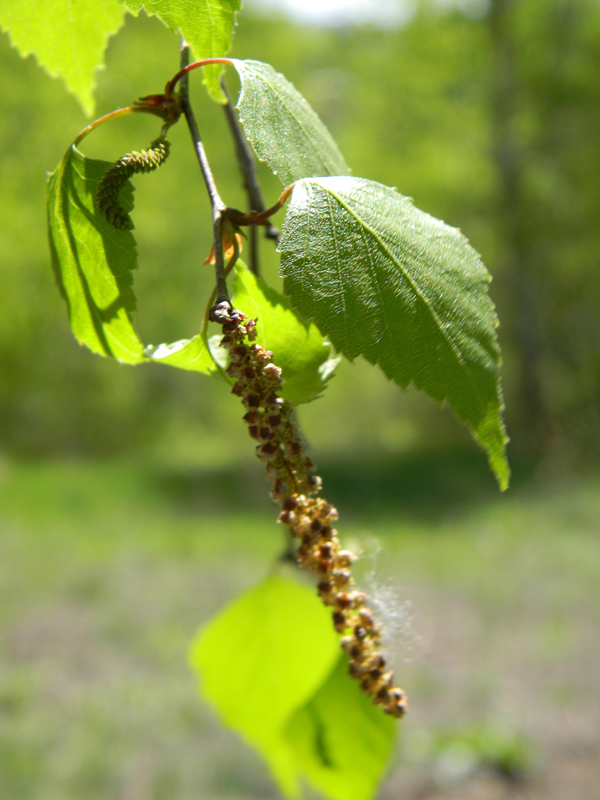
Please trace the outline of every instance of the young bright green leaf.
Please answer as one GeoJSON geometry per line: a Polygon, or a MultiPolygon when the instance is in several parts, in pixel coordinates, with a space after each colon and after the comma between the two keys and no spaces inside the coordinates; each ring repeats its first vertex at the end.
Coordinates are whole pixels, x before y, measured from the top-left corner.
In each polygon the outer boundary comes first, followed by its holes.
{"type": "Polygon", "coordinates": [[[274,173],[278,175],[285,187],[302,177],[347,175],[350,171],[329,132],[317,115],[304,98],[284,76],[276,72],[270,65],[258,61],[233,59],[232,61],[240,76],[241,90],[237,105],[245,135],[259,158],[267,163],[274,173]]]}
{"type": "MultiPolygon", "coordinates": [[[[174,30],[179,30],[192,49],[196,59],[225,56],[230,48],[236,13],[241,7],[241,0],[122,0],[133,14],[137,15],[142,7],[151,15],[156,14],[166,25],[174,30]]],[[[204,81],[211,96],[219,102],[225,102],[225,98],[219,84],[219,77],[222,71],[222,66],[209,66],[204,68],[204,81]]]]}
{"type": "Polygon", "coordinates": [[[257,318],[258,343],[274,353],[273,362],[281,367],[285,382],[281,390],[282,397],[295,404],[308,402],[321,394],[339,361],[331,356],[331,347],[323,338],[315,324],[303,321],[291,307],[289,300],[270,287],[261,279],[252,274],[242,263],[238,262],[233,284],[234,304],[249,317],[257,318]]]}
{"type": "MultiPolygon", "coordinates": [[[[72,144],[54,172],[49,176],[48,191],[48,219],[52,263],[59,288],[67,302],[71,327],[76,338],[94,352],[129,364],[144,361],[143,348],[132,326],[130,315],[135,309],[135,298],[132,287],[132,271],[138,265],[135,241],[131,231],[116,230],[103,219],[96,206],[95,193],[99,182],[110,165],[106,162],[87,158],[72,144]]],[[[133,186],[128,182],[121,195],[127,211],[133,207],[133,186]]]]}
{"type": "MultiPolygon", "coordinates": [[[[222,334],[214,334],[208,338],[208,343],[210,351],[214,364],[219,368],[224,371],[228,365],[229,355],[228,350],[220,346],[220,343],[222,339],[222,334]]],[[[221,377],[225,377],[219,370],[219,374],[221,377]]]]}
{"type": "Polygon", "coordinates": [[[191,650],[191,661],[201,680],[201,693],[225,723],[259,751],[268,764],[283,793],[289,797],[297,797],[299,767],[294,749],[284,734],[290,718],[311,699],[330,673],[339,655],[339,640],[332,627],[330,615],[316,597],[314,590],[294,580],[274,575],[235,600],[201,630],[191,650]]]}
{"type": "Polygon", "coordinates": [[[281,268],[286,293],[303,316],[312,318],[338,351],[351,359],[363,355],[403,388],[413,383],[441,403],[448,402],[485,450],[502,490],[508,485],[509,471],[504,450],[507,440],[501,414],[503,407],[499,377],[500,355],[496,332],[497,320],[494,307],[487,293],[490,276],[473,248],[459,231],[415,208],[410,200],[393,189],[365,179],[340,177],[303,180],[296,184],[287,211],[280,247],[282,254],[281,268]]]}
{"type": "Polygon", "coordinates": [[[210,374],[216,369],[213,359],[201,335],[199,334],[191,338],[167,344],[162,344],[154,348],[150,347],[145,348],[145,354],[153,361],[186,370],[210,374]]]}
{"type": "Polygon", "coordinates": [[[375,796],[393,750],[396,728],[395,720],[386,715],[358,690],[357,682],[349,677],[347,656],[341,656],[334,670],[312,699],[291,718],[286,729],[286,735],[303,774],[313,787],[332,800],[368,800],[375,796]]]}
{"type": "Polygon", "coordinates": [[[113,0],[78,0],[72,3],[61,0],[4,0],[0,5],[0,26],[9,31],[12,42],[24,57],[33,53],[42,67],[53,77],[62,76],[68,88],[78,99],[86,114],[90,115],[94,109],[93,95],[96,69],[102,65],[108,38],[118,30],[123,23],[124,9],[113,0]]]}

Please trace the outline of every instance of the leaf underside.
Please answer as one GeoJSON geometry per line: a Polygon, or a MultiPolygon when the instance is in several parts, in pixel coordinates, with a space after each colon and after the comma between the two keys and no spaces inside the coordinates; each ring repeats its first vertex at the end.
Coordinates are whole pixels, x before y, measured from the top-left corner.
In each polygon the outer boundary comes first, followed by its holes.
{"type": "Polygon", "coordinates": [[[87,115],[92,114],[94,106],[93,96],[96,69],[102,65],[108,38],[121,27],[124,15],[123,7],[113,0],[78,0],[69,4],[63,0],[7,0],[0,4],[0,26],[9,31],[12,42],[24,57],[33,53],[41,66],[53,77],[63,77],[69,91],[77,97],[87,115]]]}
{"type": "Polygon", "coordinates": [[[390,756],[395,734],[395,722],[370,703],[347,673],[347,658],[340,655],[339,640],[332,628],[330,616],[316,596],[314,589],[281,575],[274,575],[236,599],[200,631],[191,649],[191,662],[201,680],[201,694],[229,727],[236,731],[264,757],[283,795],[293,798],[299,797],[302,777],[331,800],[369,800],[374,794],[390,756]]]}
{"type": "Polygon", "coordinates": [[[317,115],[304,98],[284,76],[274,70],[272,66],[258,61],[233,59],[232,62],[238,72],[241,82],[241,89],[237,104],[241,123],[246,137],[260,160],[265,161],[286,187],[303,177],[347,175],[350,171],[329,132],[317,115]]]}
{"type": "Polygon", "coordinates": [[[496,332],[497,318],[493,304],[487,293],[490,276],[473,248],[457,230],[415,208],[410,199],[377,182],[351,177],[305,179],[296,184],[289,202],[280,245],[285,292],[302,315],[313,320],[338,351],[350,359],[362,355],[405,389],[411,382],[441,403],[447,402],[487,452],[489,463],[502,489],[508,485],[509,473],[505,452],[507,439],[502,419],[503,405],[499,379],[500,355],[496,332]]]}
{"type": "MultiPolygon", "coordinates": [[[[68,150],[58,167],[49,177],[48,190],[48,219],[52,263],[59,288],[68,305],[71,328],[77,339],[98,354],[113,357],[122,362],[134,364],[144,360],[142,345],[133,328],[130,316],[135,309],[135,299],[132,287],[132,271],[138,266],[135,241],[131,231],[116,230],[102,217],[96,206],[95,195],[99,182],[110,165],[106,162],[87,158],[73,145],[68,150]]],[[[122,191],[121,197],[126,212],[133,207],[132,187],[129,181],[122,191]]]]}
{"type": "MultiPolygon", "coordinates": [[[[241,7],[241,0],[170,0],[124,0],[126,6],[136,16],[143,7],[149,15],[156,15],[170,28],[176,31],[180,30],[186,42],[190,45],[197,60],[207,58],[224,56],[230,49],[236,13],[241,7]]],[[[225,102],[225,98],[219,84],[219,77],[223,69],[220,65],[204,67],[204,81],[211,96],[219,102],[225,102]]]]}

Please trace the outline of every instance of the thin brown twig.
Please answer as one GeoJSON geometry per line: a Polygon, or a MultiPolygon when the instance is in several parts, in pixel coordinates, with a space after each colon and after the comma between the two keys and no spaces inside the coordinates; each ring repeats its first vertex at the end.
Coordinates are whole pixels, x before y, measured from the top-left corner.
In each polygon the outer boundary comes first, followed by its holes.
{"type": "Polygon", "coordinates": [[[179,95],[182,109],[186,119],[196,154],[208,193],[212,209],[215,262],[215,273],[217,288],[217,303],[225,301],[229,303],[229,297],[225,275],[222,236],[223,213],[226,207],[220,196],[214,180],[201,138],[195,116],[189,100],[189,83],[188,72],[185,71],[189,61],[189,47],[186,42],[182,40],[181,55],[180,88],[179,95]]]}
{"type": "MultiPolygon", "coordinates": [[[[215,286],[209,298],[203,318],[201,330],[202,334],[206,334],[207,327],[210,320],[210,313],[217,300],[217,287],[215,286]]],[[[233,254],[228,263],[225,269],[225,279],[229,274],[239,259],[240,251],[239,245],[236,238],[234,238],[233,246],[234,250],[233,254]]]]}
{"type": "Polygon", "coordinates": [[[234,142],[238,163],[244,179],[244,186],[248,195],[250,209],[259,212],[265,210],[265,206],[259,184],[253,155],[242,131],[233,107],[225,81],[221,77],[220,84],[227,101],[223,106],[225,114],[234,142]]]}

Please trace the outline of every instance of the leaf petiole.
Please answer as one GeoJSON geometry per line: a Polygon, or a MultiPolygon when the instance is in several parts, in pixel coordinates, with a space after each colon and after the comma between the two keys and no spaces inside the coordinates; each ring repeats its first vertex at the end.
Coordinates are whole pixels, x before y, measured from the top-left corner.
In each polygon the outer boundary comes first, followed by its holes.
{"type": "Polygon", "coordinates": [[[103,124],[119,117],[134,113],[142,110],[143,109],[131,106],[118,109],[103,116],[95,120],[79,132],[73,142],[74,145],[76,145],[91,132],[103,124]]]}
{"type": "Polygon", "coordinates": [[[163,132],[178,120],[182,110],[177,97],[168,97],[164,95],[149,95],[135,100],[132,106],[117,109],[95,120],[79,132],[73,143],[76,145],[91,132],[103,124],[117,118],[134,113],[148,113],[159,117],[164,120],[163,132]]]}
{"type": "Polygon", "coordinates": [[[217,64],[224,64],[229,65],[233,64],[232,59],[223,57],[212,57],[193,62],[182,68],[165,86],[165,95],[168,99],[171,95],[176,85],[183,76],[196,69],[202,67],[217,64]]]}
{"type": "Polygon", "coordinates": [[[254,226],[261,225],[270,226],[270,222],[269,217],[276,213],[282,208],[289,198],[293,190],[295,183],[293,183],[284,189],[277,201],[272,207],[261,212],[253,211],[246,213],[242,212],[235,208],[229,207],[224,210],[224,214],[235,225],[254,226]]]}

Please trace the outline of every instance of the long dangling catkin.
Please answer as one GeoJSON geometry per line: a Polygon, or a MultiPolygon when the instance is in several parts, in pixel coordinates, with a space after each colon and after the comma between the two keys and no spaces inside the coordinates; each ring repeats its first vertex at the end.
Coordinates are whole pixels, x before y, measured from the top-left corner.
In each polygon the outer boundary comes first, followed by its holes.
{"type": "Polygon", "coordinates": [[[108,223],[118,230],[129,230],[133,226],[128,213],[122,207],[119,200],[119,193],[131,176],[136,173],[145,173],[157,169],[168,157],[170,150],[170,144],[163,133],[153,141],[148,149],[140,152],[135,151],[128,153],[118,160],[107,170],[99,184],[96,193],[96,201],[100,211],[108,223]]]}
{"type": "Polygon", "coordinates": [[[304,444],[292,417],[292,405],[277,394],[282,384],[281,369],[272,363],[272,353],[256,344],[256,320],[249,319],[225,302],[214,307],[211,318],[222,325],[223,335],[221,346],[229,350],[230,358],[227,374],[235,380],[232,393],[240,397],[246,409],[244,417],[251,437],[258,441],[255,452],[258,458],[266,463],[267,476],[273,487],[271,496],[281,507],[279,521],[288,527],[293,538],[300,542],[295,556],[299,565],[312,571],[318,578],[317,591],[323,603],[331,607],[335,630],[343,636],[340,644],[349,657],[349,674],[360,682],[362,690],[388,714],[400,718],[407,710],[406,696],[400,688],[394,687],[394,676],[381,652],[381,626],[374,619],[365,594],[354,589],[350,568],[355,557],[351,552],[341,549],[334,524],[338,512],[320,495],[321,479],[314,474],[316,468],[306,454],[304,444]]]}

